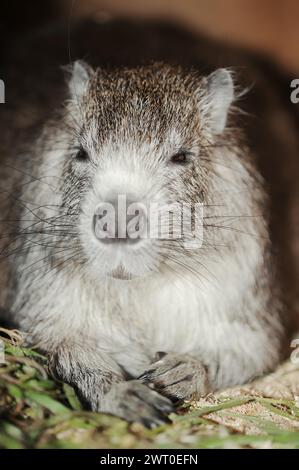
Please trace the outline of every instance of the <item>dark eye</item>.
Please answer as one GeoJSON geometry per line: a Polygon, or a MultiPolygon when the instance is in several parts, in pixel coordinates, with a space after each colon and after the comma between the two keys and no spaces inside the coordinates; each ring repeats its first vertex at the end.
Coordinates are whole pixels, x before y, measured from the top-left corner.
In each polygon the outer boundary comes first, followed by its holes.
{"type": "Polygon", "coordinates": [[[189,154],[187,152],[181,151],[175,154],[171,157],[171,162],[177,164],[182,164],[187,163],[189,154]]]}
{"type": "Polygon", "coordinates": [[[89,156],[87,151],[82,147],[80,147],[77,151],[76,155],[75,156],[76,160],[84,162],[89,160],[89,156]]]}

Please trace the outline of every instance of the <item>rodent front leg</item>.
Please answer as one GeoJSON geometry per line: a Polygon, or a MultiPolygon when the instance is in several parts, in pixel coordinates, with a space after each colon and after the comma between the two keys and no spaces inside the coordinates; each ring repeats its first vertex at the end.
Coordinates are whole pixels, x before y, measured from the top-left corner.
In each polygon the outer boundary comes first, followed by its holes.
{"type": "Polygon", "coordinates": [[[160,425],[168,421],[167,415],[174,409],[171,401],[137,380],[127,380],[120,366],[110,358],[109,354],[101,352],[89,347],[63,344],[57,348],[49,357],[50,368],[54,376],[73,386],[82,402],[94,411],[100,411],[120,417],[130,422],[140,422],[150,428],[160,425]]]}
{"type": "Polygon", "coordinates": [[[163,395],[171,399],[173,402],[178,403],[186,399],[198,398],[207,394],[210,390],[208,379],[207,370],[200,360],[195,356],[187,354],[182,354],[158,352],[153,363],[149,367],[139,378],[142,383],[149,384],[153,384],[156,390],[163,395]]]}

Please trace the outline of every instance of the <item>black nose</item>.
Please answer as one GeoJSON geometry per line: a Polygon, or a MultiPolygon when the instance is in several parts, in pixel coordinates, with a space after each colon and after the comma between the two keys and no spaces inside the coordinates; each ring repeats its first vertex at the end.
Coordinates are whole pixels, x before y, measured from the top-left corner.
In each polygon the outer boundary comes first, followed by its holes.
{"type": "Polygon", "coordinates": [[[147,216],[144,204],[137,202],[119,199],[100,203],[94,216],[93,223],[93,227],[94,233],[97,239],[104,243],[119,242],[137,243],[138,242],[147,235],[147,216]]]}

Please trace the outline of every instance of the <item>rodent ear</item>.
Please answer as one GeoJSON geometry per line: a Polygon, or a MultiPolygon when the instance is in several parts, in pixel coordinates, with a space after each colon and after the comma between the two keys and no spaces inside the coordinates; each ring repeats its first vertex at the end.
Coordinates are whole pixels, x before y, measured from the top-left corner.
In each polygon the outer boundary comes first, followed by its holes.
{"type": "Polygon", "coordinates": [[[80,60],[75,62],[74,63],[71,70],[71,78],[69,83],[69,87],[71,94],[74,99],[79,99],[86,93],[91,76],[94,74],[94,70],[84,61],[80,60]]]}
{"type": "Polygon", "coordinates": [[[234,99],[234,85],[232,75],[230,71],[224,68],[220,68],[207,77],[205,81],[208,91],[208,114],[209,112],[210,123],[213,133],[220,134],[224,131],[226,125],[229,109],[234,99]]]}

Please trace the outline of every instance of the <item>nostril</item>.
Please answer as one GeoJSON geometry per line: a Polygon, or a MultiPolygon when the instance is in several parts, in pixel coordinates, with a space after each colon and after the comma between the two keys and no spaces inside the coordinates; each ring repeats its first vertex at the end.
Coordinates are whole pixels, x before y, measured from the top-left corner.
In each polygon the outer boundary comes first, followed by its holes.
{"type": "Polygon", "coordinates": [[[146,236],[147,228],[147,216],[145,206],[141,203],[128,201],[121,199],[121,202],[119,199],[115,201],[103,202],[98,205],[93,218],[93,230],[97,239],[103,242],[119,242],[124,241],[132,243],[135,243],[146,236]]]}
{"type": "MultiPolygon", "coordinates": [[[[147,222],[147,217],[145,212],[142,207],[138,207],[138,208],[134,210],[134,214],[129,212],[127,216],[127,237],[132,241],[138,241],[146,236],[147,222]]],[[[135,205],[138,203],[134,203],[134,207],[135,205]]]]}
{"type": "Polygon", "coordinates": [[[97,208],[93,217],[93,231],[95,235],[98,240],[103,241],[111,239],[111,240],[115,238],[116,226],[116,218],[115,207],[109,202],[104,202],[99,204],[97,208]]]}

